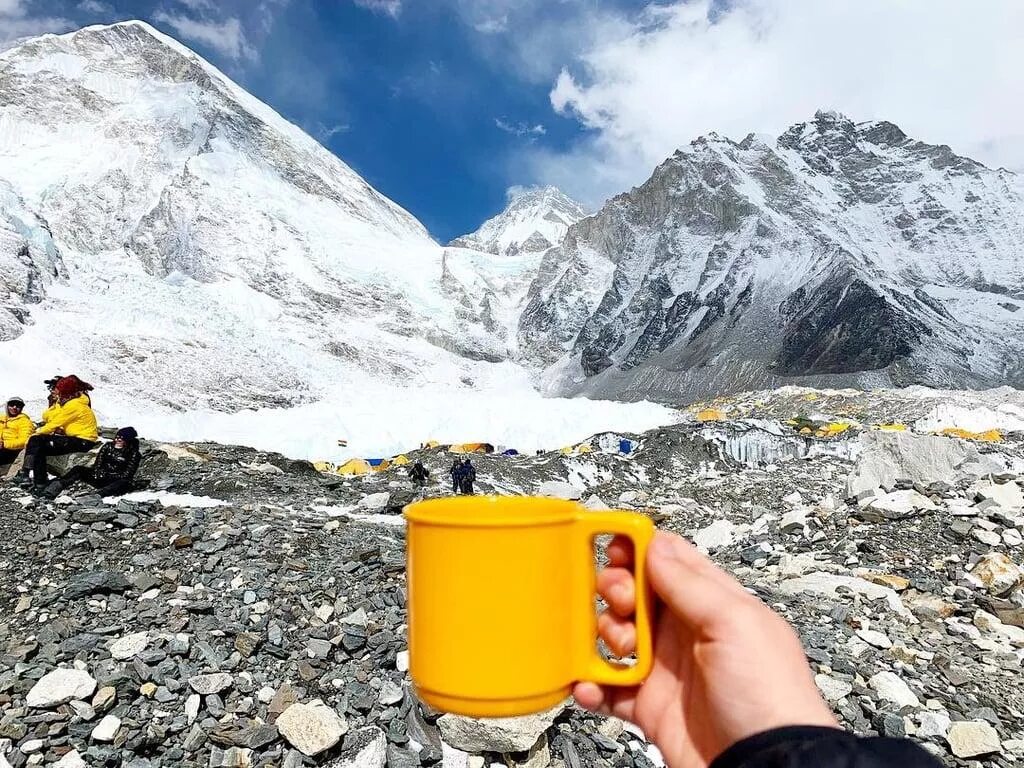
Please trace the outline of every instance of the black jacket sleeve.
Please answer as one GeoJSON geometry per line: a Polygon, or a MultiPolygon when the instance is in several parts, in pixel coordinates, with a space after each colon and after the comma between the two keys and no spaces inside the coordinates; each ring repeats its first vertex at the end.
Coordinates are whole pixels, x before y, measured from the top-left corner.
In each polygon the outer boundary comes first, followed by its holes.
{"type": "Polygon", "coordinates": [[[781,728],[754,735],[734,744],[713,761],[710,768],[941,768],[943,764],[911,740],[877,737],[859,737],[842,730],[820,727],[798,726],[781,728]]]}

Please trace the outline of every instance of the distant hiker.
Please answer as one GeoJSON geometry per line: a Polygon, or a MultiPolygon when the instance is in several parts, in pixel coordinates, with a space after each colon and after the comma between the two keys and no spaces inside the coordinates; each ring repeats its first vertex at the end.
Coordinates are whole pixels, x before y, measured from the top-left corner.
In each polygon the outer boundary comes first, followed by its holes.
{"type": "Polygon", "coordinates": [[[452,481],[452,493],[456,494],[461,491],[463,471],[463,466],[461,460],[456,459],[453,463],[449,471],[452,481]]]}
{"type": "Polygon", "coordinates": [[[421,461],[417,460],[409,470],[409,476],[418,487],[422,488],[426,486],[430,473],[425,467],[421,461]]]}
{"type": "Polygon", "coordinates": [[[35,426],[31,419],[23,412],[25,402],[20,396],[12,396],[8,400],[3,414],[0,418],[0,468],[10,464],[10,469],[3,479],[9,479],[15,476],[21,466],[19,459],[30,437],[35,431],[35,426]]]}
{"type": "Polygon", "coordinates": [[[92,466],[77,466],[68,471],[64,476],[49,483],[41,494],[49,498],[55,498],[62,492],[76,482],[84,482],[96,489],[102,497],[120,495],[131,490],[132,482],[141,462],[141,456],[137,431],[132,427],[124,427],[116,433],[113,441],[102,446],[92,466]]]}
{"type": "Polygon", "coordinates": [[[474,483],[476,479],[476,471],[469,458],[466,458],[462,464],[460,476],[461,476],[460,491],[466,495],[473,495],[474,491],[474,483]]]}
{"type": "Polygon", "coordinates": [[[37,490],[42,490],[48,484],[47,457],[89,451],[94,447],[98,439],[97,423],[87,393],[94,388],[76,377],[63,377],[54,386],[58,403],[47,410],[45,422],[29,440],[25,449],[24,467],[19,474],[18,481],[24,488],[34,484],[37,490]]]}

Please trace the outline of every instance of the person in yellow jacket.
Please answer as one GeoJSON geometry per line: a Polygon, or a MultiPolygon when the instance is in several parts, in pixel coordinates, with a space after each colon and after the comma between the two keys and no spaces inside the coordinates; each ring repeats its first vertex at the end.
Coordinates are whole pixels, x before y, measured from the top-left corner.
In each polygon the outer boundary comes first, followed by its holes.
{"type": "Polygon", "coordinates": [[[0,466],[13,465],[16,461],[35,430],[35,426],[31,419],[23,412],[25,404],[23,399],[17,396],[13,396],[8,399],[4,413],[0,418],[0,466]]]}
{"type": "Polygon", "coordinates": [[[87,394],[93,387],[73,376],[60,378],[55,387],[57,398],[56,407],[47,410],[47,420],[28,441],[25,451],[25,464],[18,481],[23,486],[33,485],[40,492],[48,484],[47,457],[89,451],[98,443],[98,425],[87,394]]]}

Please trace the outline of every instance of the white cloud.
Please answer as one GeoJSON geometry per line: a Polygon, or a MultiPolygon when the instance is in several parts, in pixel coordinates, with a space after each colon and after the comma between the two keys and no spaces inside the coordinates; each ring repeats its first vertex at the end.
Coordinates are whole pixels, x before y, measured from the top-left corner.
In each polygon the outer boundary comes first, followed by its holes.
{"type": "Polygon", "coordinates": [[[175,15],[159,10],[153,17],[156,22],[166,24],[187,40],[205,44],[232,60],[254,60],[258,57],[256,52],[247,39],[239,18],[230,17],[219,20],[199,19],[179,14],[175,15]]]}
{"type": "Polygon", "coordinates": [[[350,129],[350,125],[346,123],[340,123],[328,125],[321,123],[316,123],[312,128],[312,132],[316,137],[318,141],[322,144],[327,142],[335,136],[339,134],[348,132],[350,129]]]}
{"type": "Polygon", "coordinates": [[[101,0],[82,0],[77,4],[77,9],[82,12],[98,14],[110,14],[114,12],[114,7],[110,4],[101,0]]]}
{"type": "Polygon", "coordinates": [[[835,108],[856,120],[888,119],[922,141],[950,144],[955,150],[987,163],[1024,170],[1024,51],[1020,35],[1024,25],[1024,2],[996,0],[978,4],[949,0],[860,0],[855,4],[814,0],[735,0],[709,19],[710,0],[652,6],[632,21],[625,35],[602,36],[558,77],[551,92],[552,107],[590,129],[586,138],[566,154],[535,148],[529,155],[536,181],[557,183],[590,203],[645,179],[659,162],[695,137],[713,130],[738,139],[750,132],[779,133],[790,124],[810,119],[817,108],[835,108]]]}
{"type": "Polygon", "coordinates": [[[31,3],[26,0],[0,0],[0,43],[5,43],[22,38],[48,33],[58,33],[67,31],[75,27],[73,22],[66,18],[32,14],[30,7],[31,3]]]}
{"type": "Polygon", "coordinates": [[[529,136],[534,137],[546,134],[546,127],[542,124],[537,124],[531,125],[521,121],[516,123],[512,123],[502,118],[494,118],[495,125],[501,130],[507,133],[518,136],[529,136]]]}
{"type": "Polygon", "coordinates": [[[356,6],[375,12],[391,16],[393,18],[397,18],[401,12],[402,4],[402,0],[353,0],[356,6]]]}

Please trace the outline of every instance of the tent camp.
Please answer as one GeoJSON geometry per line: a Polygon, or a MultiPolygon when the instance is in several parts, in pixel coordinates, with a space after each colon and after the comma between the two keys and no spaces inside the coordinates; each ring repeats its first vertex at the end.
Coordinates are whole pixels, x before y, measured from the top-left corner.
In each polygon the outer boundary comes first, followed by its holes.
{"type": "Polygon", "coordinates": [[[373,470],[369,462],[363,459],[350,459],[336,469],[337,473],[343,475],[357,475],[368,474],[373,470]]]}
{"type": "Polygon", "coordinates": [[[450,453],[457,453],[461,454],[468,453],[479,453],[477,454],[492,453],[494,450],[494,445],[487,443],[466,443],[462,444],[457,444],[453,445],[448,449],[450,453]]]}

